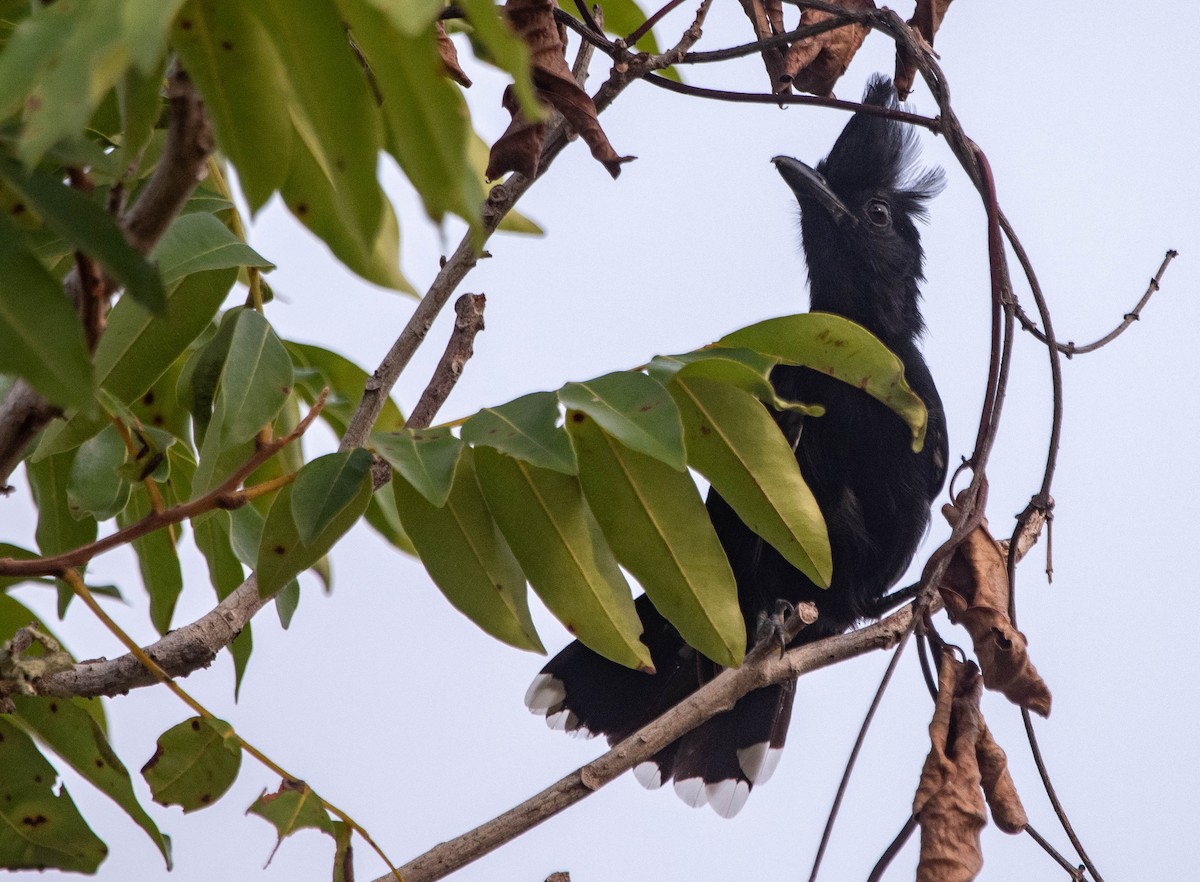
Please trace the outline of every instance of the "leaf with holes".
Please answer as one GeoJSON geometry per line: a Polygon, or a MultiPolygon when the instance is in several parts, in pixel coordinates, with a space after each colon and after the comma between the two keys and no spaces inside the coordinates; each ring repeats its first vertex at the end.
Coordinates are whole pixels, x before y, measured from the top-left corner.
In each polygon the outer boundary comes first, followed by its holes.
{"type": "Polygon", "coordinates": [[[140,772],[150,786],[153,799],[163,805],[179,805],[185,813],[204,808],[212,804],[224,794],[236,779],[241,760],[241,745],[229,724],[216,718],[194,717],[169,729],[158,738],[156,751],[140,772]]]}

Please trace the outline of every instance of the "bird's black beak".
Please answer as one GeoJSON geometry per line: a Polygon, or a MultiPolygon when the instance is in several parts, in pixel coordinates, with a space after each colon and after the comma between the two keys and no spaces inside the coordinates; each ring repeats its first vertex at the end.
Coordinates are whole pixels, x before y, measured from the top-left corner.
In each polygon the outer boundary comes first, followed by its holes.
{"type": "Polygon", "coordinates": [[[802,162],[788,156],[776,156],[772,160],[778,171],[800,201],[817,201],[837,223],[855,223],[857,219],[832,189],[822,174],[802,162]]]}

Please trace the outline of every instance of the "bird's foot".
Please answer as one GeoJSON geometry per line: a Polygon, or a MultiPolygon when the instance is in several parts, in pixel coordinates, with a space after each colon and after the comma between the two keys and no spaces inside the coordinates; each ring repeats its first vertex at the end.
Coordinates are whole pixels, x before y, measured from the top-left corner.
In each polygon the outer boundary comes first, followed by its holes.
{"type": "Polygon", "coordinates": [[[778,645],[780,658],[785,653],[788,636],[786,624],[789,619],[796,614],[795,605],[784,599],[777,599],[774,612],[770,613],[764,610],[759,613],[756,631],[756,640],[759,644],[767,640],[778,645]]]}
{"type": "Polygon", "coordinates": [[[919,582],[896,590],[882,597],[875,601],[870,611],[869,617],[876,619],[881,618],[900,606],[916,598],[919,588],[919,582]]]}

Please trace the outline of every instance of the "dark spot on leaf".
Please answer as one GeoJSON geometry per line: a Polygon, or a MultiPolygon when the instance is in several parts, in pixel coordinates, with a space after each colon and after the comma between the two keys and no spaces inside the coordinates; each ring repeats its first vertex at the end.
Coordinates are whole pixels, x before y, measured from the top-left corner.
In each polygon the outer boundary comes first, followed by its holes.
{"type": "Polygon", "coordinates": [[[57,713],[58,709],[57,702],[51,702],[49,705],[49,709],[51,713],[57,713]]]}
{"type": "Polygon", "coordinates": [[[699,430],[702,435],[709,435],[712,431],[710,427],[706,424],[700,423],[699,430]]]}
{"type": "Polygon", "coordinates": [[[282,386],[281,391],[285,396],[290,394],[292,390],[290,386],[282,386]]]}
{"type": "Polygon", "coordinates": [[[309,207],[306,202],[301,202],[296,204],[295,209],[294,208],[296,214],[302,217],[306,215],[309,211],[309,207]]]}
{"type": "Polygon", "coordinates": [[[157,426],[161,426],[165,424],[165,417],[160,413],[155,413],[152,419],[152,423],[157,426]]]}
{"type": "Polygon", "coordinates": [[[229,40],[223,40],[220,45],[224,49],[228,51],[233,49],[233,42],[229,40]]]}
{"type": "Polygon", "coordinates": [[[180,20],[179,25],[180,29],[186,31],[190,31],[193,26],[192,20],[185,18],[180,20]]]}
{"type": "Polygon", "coordinates": [[[199,731],[201,727],[201,722],[197,719],[193,719],[191,722],[191,727],[193,731],[199,731]]]}
{"type": "Polygon", "coordinates": [[[566,623],[565,627],[568,632],[573,635],[576,634],[576,628],[572,624],[566,623]]]}
{"type": "Polygon", "coordinates": [[[39,784],[43,782],[43,778],[40,774],[36,774],[34,777],[34,782],[39,784]]]}
{"type": "Polygon", "coordinates": [[[26,106],[29,111],[35,111],[40,110],[42,103],[40,98],[35,95],[30,95],[26,102],[26,106]]]}
{"type": "Polygon", "coordinates": [[[272,548],[273,553],[277,555],[283,555],[287,553],[287,549],[283,544],[278,544],[272,548]]]}
{"type": "Polygon", "coordinates": [[[26,826],[33,828],[39,827],[47,822],[49,820],[43,815],[39,814],[34,816],[27,816],[22,819],[22,823],[26,826]]]}
{"type": "Polygon", "coordinates": [[[586,416],[582,412],[576,411],[571,411],[571,417],[572,422],[577,423],[581,423],[586,420],[586,416]]]}
{"type": "Polygon", "coordinates": [[[22,202],[18,201],[13,204],[10,209],[10,213],[15,216],[18,216],[22,214],[26,211],[26,205],[22,202]]]}
{"type": "Polygon", "coordinates": [[[95,766],[98,768],[104,768],[105,764],[102,759],[97,758],[95,761],[95,766]]]}
{"type": "Polygon", "coordinates": [[[657,403],[649,403],[641,406],[638,410],[643,413],[647,412],[657,407],[657,403]]]}
{"type": "Polygon", "coordinates": [[[154,390],[148,390],[142,398],[143,404],[149,407],[153,405],[156,399],[154,390]]]}
{"type": "Polygon", "coordinates": [[[344,158],[340,156],[337,156],[334,163],[336,168],[340,171],[344,171],[346,167],[346,162],[344,158]]]}
{"type": "Polygon", "coordinates": [[[498,591],[503,591],[504,589],[502,584],[496,582],[495,587],[498,591]]]}
{"type": "Polygon", "coordinates": [[[200,795],[198,802],[202,805],[206,805],[210,803],[212,799],[212,795],[208,793],[205,793],[200,795]]]}

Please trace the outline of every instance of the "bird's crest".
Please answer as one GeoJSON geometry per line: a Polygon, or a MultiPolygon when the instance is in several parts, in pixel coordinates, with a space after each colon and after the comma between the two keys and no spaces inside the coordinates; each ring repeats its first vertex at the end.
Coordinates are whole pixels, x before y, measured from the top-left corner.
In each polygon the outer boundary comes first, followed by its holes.
{"type": "MultiPolygon", "coordinates": [[[[917,138],[912,126],[870,113],[859,112],[852,117],[828,155],[817,167],[834,191],[844,196],[857,192],[888,190],[907,194],[912,208],[919,212],[926,200],[940,192],[944,184],[944,174],[940,168],[924,169],[919,166],[917,138]]],[[[877,74],[869,81],[862,103],[885,108],[901,108],[892,81],[886,76],[877,74]]]]}

